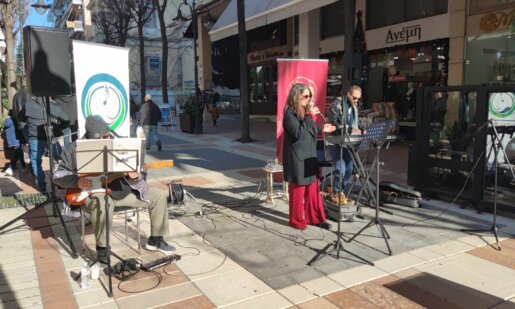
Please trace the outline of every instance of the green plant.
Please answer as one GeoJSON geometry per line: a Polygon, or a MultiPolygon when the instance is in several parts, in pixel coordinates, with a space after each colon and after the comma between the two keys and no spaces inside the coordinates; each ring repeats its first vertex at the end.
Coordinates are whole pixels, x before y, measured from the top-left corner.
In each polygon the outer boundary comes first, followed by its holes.
{"type": "Polygon", "coordinates": [[[457,121],[456,121],[450,126],[445,126],[443,130],[443,134],[445,138],[449,140],[449,141],[458,140],[462,138],[464,134],[463,130],[460,127],[457,121]]]}
{"type": "Polygon", "coordinates": [[[191,116],[196,116],[198,113],[198,108],[196,104],[195,99],[193,96],[189,96],[191,97],[186,98],[182,106],[184,113],[188,114],[191,116]]]}

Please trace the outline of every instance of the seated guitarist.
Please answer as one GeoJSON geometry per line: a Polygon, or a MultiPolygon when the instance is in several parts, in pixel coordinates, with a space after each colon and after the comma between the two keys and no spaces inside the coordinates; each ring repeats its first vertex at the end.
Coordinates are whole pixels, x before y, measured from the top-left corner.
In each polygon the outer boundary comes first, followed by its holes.
{"type": "MultiPolygon", "coordinates": [[[[146,250],[157,251],[167,254],[174,252],[175,248],[167,243],[162,236],[168,234],[169,227],[167,205],[167,196],[158,190],[148,187],[147,182],[139,172],[132,172],[114,180],[108,185],[112,192],[108,197],[110,220],[109,226],[111,226],[113,214],[113,206],[121,206],[142,207],[149,209],[151,229],[151,234],[145,246],[146,250]]],[[[92,182],[89,178],[80,177],[76,170],[76,164],[75,147],[70,147],[65,149],[56,167],[53,177],[54,184],[63,188],[78,188],[83,190],[92,189],[92,182]]],[[[105,212],[105,201],[103,193],[88,196],[83,207],[91,210],[93,227],[95,232],[97,257],[100,263],[107,264],[105,212]]],[[[88,139],[111,138],[111,131],[107,124],[98,116],[90,116],[86,118],[85,127],[86,133],[84,137],[88,139]]]]}

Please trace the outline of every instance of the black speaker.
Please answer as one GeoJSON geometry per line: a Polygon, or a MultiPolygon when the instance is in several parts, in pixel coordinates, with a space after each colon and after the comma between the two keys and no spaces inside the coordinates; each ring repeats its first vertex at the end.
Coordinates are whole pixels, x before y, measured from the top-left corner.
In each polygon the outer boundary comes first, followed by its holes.
{"type": "Polygon", "coordinates": [[[46,96],[67,95],[71,95],[71,72],[70,49],[70,40],[68,34],[65,30],[50,28],[28,26],[23,29],[23,36],[25,52],[25,70],[27,78],[27,91],[35,96],[46,96]]]}

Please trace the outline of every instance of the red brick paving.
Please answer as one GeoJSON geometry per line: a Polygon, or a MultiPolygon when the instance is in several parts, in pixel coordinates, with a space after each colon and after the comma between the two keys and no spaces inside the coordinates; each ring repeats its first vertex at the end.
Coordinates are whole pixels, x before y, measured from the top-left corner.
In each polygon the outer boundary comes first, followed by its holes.
{"type": "Polygon", "coordinates": [[[44,209],[40,208],[32,213],[28,220],[28,224],[32,229],[31,234],[34,256],[35,265],[37,270],[42,301],[45,308],[76,308],[77,306],[72,290],[69,284],[66,272],[60,255],[57,248],[59,246],[55,240],[54,236],[44,209]]]}

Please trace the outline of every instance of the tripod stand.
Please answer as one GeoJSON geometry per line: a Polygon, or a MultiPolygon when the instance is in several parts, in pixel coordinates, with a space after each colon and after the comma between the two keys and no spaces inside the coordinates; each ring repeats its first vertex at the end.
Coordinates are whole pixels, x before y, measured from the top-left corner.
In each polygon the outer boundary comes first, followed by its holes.
{"type": "Polygon", "coordinates": [[[498,237],[498,229],[496,221],[497,217],[497,209],[498,187],[498,160],[499,148],[506,157],[502,143],[494,124],[492,124],[493,133],[492,138],[492,147],[494,154],[494,163],[493,161],[494,169],[494,199],[492,225],[489,229],[461,229],[460,231],[471,233],[492,232],[496,240],[497,250],[501,251],[501,248],[498,237]]]}
{"type": "Polygon", "coordinates": [[[46,128],[47,140],[50,141],[50,145],[48,146],[50,166],[50,175],[51,189],[49,198],[46,202],[39,204],[35,205],[34,209],[29,210],[25,213],[17,217],[0,227],[0,232],[6,228],[19,220],[24,218],[34,212],[44,207],[48,203],[52,203],[54,217],[58,216],[61,224],[65,232],[66,237],[70,247],[71,254],[73,258],[77,258],[78,256],[77,252],[69,234],[67,227],[60,210],[58,204],[58,200],[55,194],[55,185],[52,179],[52,177],[54,170],[54,157],[55,159],[53,140],[53,127],[51,122],[51,118],[50,101],[48,95],[45,99],[44,107],[46,120],[46,128]]]}
{"type": "Polygon", "coordinates": [[[369,126],[368,131],[359,147],[360,148],[368,148],[372,144],[375,148],[376,152],[374,160],[365,180],[367,183],[375,166],[376,178],[376,185],[375,208],[375,216],[360,230],[346,242],[351,242],[364,231],[370,227],[377,225],[386,244],[389,255],[393,255],[388,240],[390,237],[379,216],[379,210],[380,212],[379,204],[380,198],[379,194],[380,160],[379,162],[381,148],[384,143],[385,142],[389,132],[394,125],[394,121],[385,121],[381,122],[377,122],[373,123],[369,126]]]}
{"type": "MultiPolygon", "coordinates": [[[[342,215],[340,207],[342,207],[341,193],[338,193],[338,203],[337,208],[338,214],[338,218],[337,239],[331,244],[329,244],[311,260],[309,261],[307,265],[311,266],[320,260],[336,251],[336,258],[340,259],[340,251],[345,251],[370,265],[374,265],[373,263],[358,256],[344,249],[341,240],[341,225],[342,215]]],[[[340,131],[340,136],[333,140],[333,144],[339,146],[339,162],[342,162],[343,160],[343,148],[346,147],[352,148],[352,144],[348,132],[346,131],[347,125],[346,119],[348,119],[347,111],[348,105],[346,96],[342,96],[341,106],[342,110],[339,127],[340,131]]],[[[340,192],[343,192],[343,172],[340,163],[339,163],[338,170],[339,170],[338,181],[340,192]]]]}

